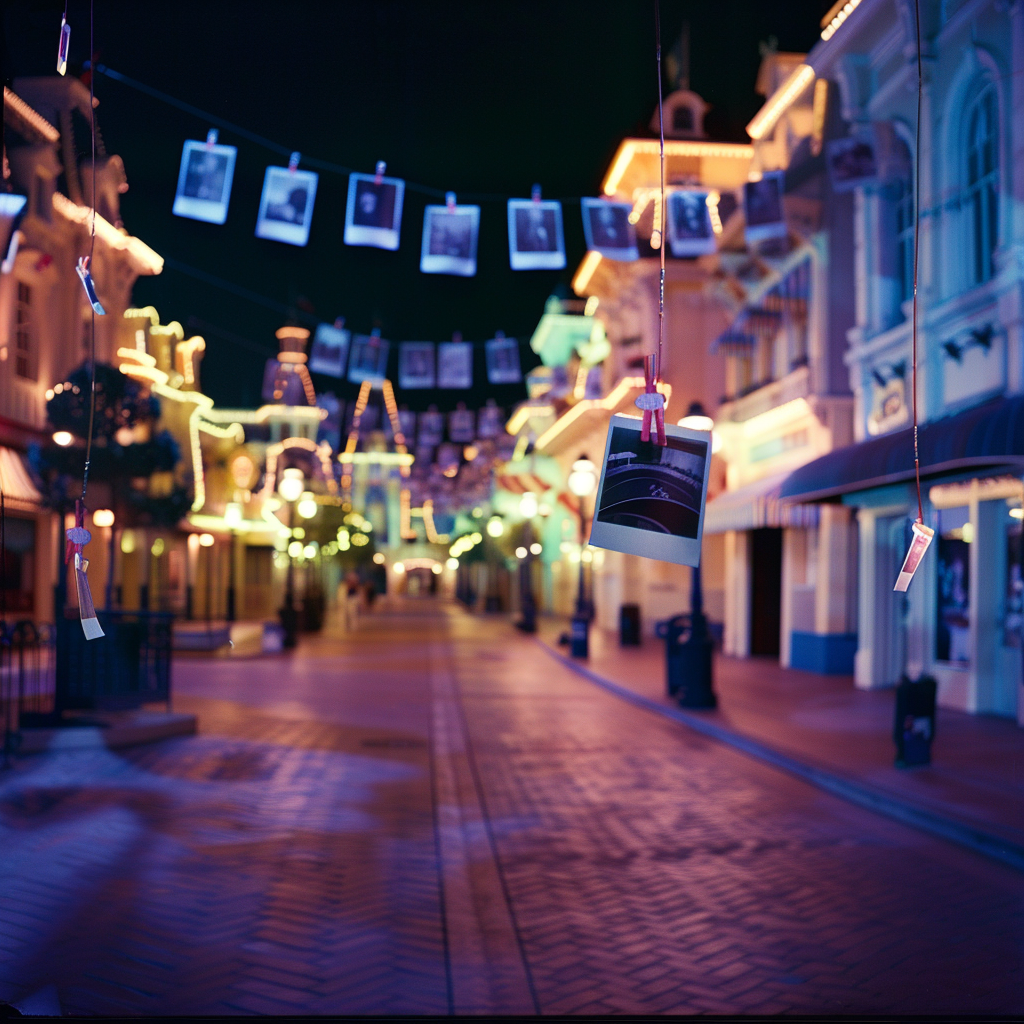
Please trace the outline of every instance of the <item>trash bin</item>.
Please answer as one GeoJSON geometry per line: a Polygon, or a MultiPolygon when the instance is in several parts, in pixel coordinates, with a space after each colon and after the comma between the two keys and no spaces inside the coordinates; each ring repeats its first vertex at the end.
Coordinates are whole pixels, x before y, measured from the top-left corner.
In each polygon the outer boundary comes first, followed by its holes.
{"type": "Polygon", "coordinates": [[[931,746],[935,735],[936,681],[932,676],[924,675],[914,682],[904,675],[896,688],[894,724],[894,737],[896,748],[895,766],[900,767],[931,764],[931,746]]]}
{"type": "Polygon", "coordinates": [[[578,615],[571,618],[570,631],[570,655],[575,658],[588,658],[588,639],[589,621],[587,617],[578,615]]]}
{"type": "Polygon", "coordinates": [[[714,644],[702,615],[700,622],[703,627],[696,636],[691,626],[691,615],[683,614],[656,624],[656,635],[666,641],[666,683],[669,696],[674,697],[681,706],[689,708],[710,709],[717,707],[717,701],[712,684],[712,659],[714,644]]]}
{"type": "Polygon", "coordinates": [[[640,646],[641,642],[640,619],[640,607],[635,604],[623,604],[620,608],[620,646],[640,646]]]}

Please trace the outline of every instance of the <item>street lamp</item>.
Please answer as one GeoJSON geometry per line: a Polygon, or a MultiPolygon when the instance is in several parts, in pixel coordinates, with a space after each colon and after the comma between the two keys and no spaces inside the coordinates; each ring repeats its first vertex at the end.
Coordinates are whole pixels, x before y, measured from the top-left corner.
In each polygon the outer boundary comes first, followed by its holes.
{"type": "Polygon", "coordinates": [[[576,609],[571,625],[571,641],[570,650],[573,657],[588,657],[588,636],[590,613],[585,591],[584,562],[582,556],[586,532],[584,499],[594,491],[597,483],[596,467],[584,454],[573,463],[568,479],[569,490],[579,499],[580,531],[580,548],[581,554],[576,609]]]}
{"type": "MultiPolygon", "coordinates": [[[[669,691],[683,707],[714,708],[717,703],[713,688],[713,643],[703,610],[701,569],[699,563],[692,568],[690,631],[687,640],[675,646],[668,658],[667,670],[669,691]]],[[[688,408],[686,416],[678,421],[678,426],[712,434],[714,422],[699,401],[693,401],[688,408]]],[[[709,440],[713,448],[712,435],[709,440]]],[[[668,642],[673,643],[670,635],[668,642]]]]}
{"type": "MultiPolygon", "coordinates": [[[[283,646],[290,649],[297,645],[298,614],[294,602],[294,558],[302,554],[302,545],[294,540],[289,546],[284,607],[279,612],[284,635],[283,646]],[[297,544],[298,550],[293,555],[297,544]]],[[[305,487],[303,472],[297,468],[285,468],[282,473],[278,485],[278,492],[283,500],[290,505],[289,526],[294,529],[294,521],[296,512],[295,503],[303,494],[305,487]]]]}
{"type": "Polygon", "coordinates": [[[236,617],[236,558],[237,532],[243,521],[243,505],[239,502],[234,501],[226,503],[224,515],[224,523],[230,533],[227,602],[226,618],[230,622],[234,622],[236,617]]]}

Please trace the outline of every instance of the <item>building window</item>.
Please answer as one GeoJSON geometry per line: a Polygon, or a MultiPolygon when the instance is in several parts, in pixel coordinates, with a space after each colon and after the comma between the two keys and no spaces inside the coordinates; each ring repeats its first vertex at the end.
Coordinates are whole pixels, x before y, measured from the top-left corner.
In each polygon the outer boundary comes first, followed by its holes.
{"type": "Polygon", "coordinates": [[[985,88],[971,106],[968,119],[967,162],[967,192],[966,205],[969,212],[972,241],[973,269],[973,283],[978,284],[990,279],[993,274],[993,253],[998,241],[998,125],[995,89],[990,85],[985,88]]]}
{"type": "Polygon", "coordinates": [[[16,375],[28,380],[36,380],[35,355],[32,337],[31,307],[32,301],[32,291],[31,286],[18,281],[15,326],[15,369],[16,375]]]}
{"type": "Polygon", "coordinates": [[[896,183],[894,200],[896,232],[896,269],[900,303],[904,302],[913,298],[914,270],[914,195],[911,180],[901,180],[896,183]]]}
{"type": "Polygon", "coordinates": [[[938,510],[937,561],[936,644],[935,660],[963,665],[970,663],[970,544],[973,540],[973,528],[967,506],[938,510]]]}

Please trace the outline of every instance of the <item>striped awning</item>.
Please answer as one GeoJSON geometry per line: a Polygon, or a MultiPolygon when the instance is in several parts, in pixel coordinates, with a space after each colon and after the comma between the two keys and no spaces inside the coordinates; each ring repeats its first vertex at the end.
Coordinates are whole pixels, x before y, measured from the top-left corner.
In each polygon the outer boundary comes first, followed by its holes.
{"type": "Polygon", "coordinates": [[[42,502],[42,495],[35,486],[20,454],[6,447],[0,447],[0,489],[4,493],[5,503],[38,507],[42,502]]]}
{"type": "Polygon", "coordinates": [[[706,505],[704,533],[715,534],[730,531],[742,531],[767,527],[812,527],[818,524],[818,505],[800,505],[783,503],[780,498],[781,487],[790,474],[783,473],[762,479],[734,490],[723,492],[706,505]]]}
{"type": "Polygon", "coordinates": [[[513,494],[523,494],[530,492],[537,494],[543,493],[551,488],[551,484],[547,483],[534,474],[529,472],[520,474],[497,474],[494,481],[498,487],[513,494]]]}

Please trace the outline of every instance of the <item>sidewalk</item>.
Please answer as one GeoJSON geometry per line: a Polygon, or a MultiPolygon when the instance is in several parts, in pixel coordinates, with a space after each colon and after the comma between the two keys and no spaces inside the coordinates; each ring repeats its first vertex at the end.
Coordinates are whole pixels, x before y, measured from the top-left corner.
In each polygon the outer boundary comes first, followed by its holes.
{"type": "MultiPolygon", "coordinates": [[[[881,806],[888,802],[912,806],[926,814],[1024,850],[1024,730],[1013,721],[938,709],[932,765],[900,770],[893,766],[895,750],[892,738],[894,690],[859,691],[850,679],[781,668],[776,661],[762,658],[744,659],[716,655],[714,684],[720,706],[715,711],[688,711],[686,717],[708,723],[709,729],[753,742],[807,766],[849,781],[877,797],[881,806]]],[[[666,696],[664,644],[647,638],[641,647],[620,648],[616,636],[593,628],[590,634],[590,658],[579,666],[600,678],[672,710],[678,706],[666,696]]],[[[558,646],[558,637],[568,627],[560,620],[541,621],[537,638],[564,660],[568,660],[568,648],[558,646]]]]}

